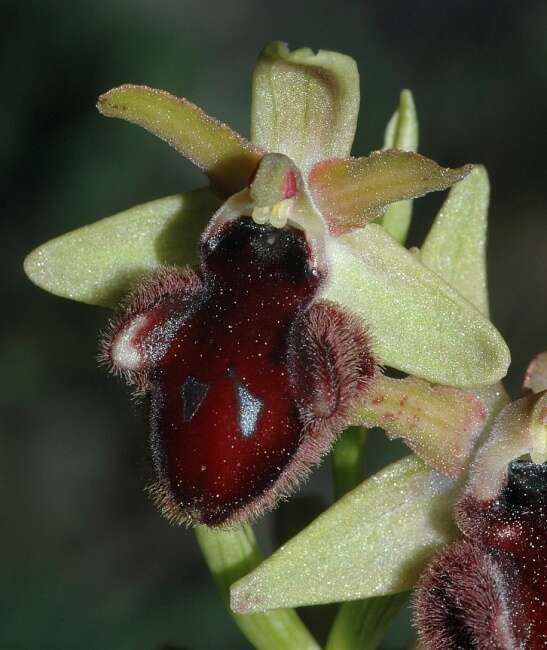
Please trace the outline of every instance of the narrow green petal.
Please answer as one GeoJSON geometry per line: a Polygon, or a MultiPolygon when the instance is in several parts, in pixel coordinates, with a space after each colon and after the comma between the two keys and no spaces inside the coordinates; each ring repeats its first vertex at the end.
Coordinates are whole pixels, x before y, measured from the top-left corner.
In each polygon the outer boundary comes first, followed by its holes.
{"type": "Polygon", "coordinates": [[[486,258],[487,220],[489,197],[489,182],[486,170],[481,166],[475,166],[470,174],[463,180],[452,188],[435,221],[421,249],[420,257],[423,263],[443,278],[488,317],[488,300],[486,258]]]}
{"type": "Polygon", "coordinates": [[[467,467],[471,451],[484,425],[487,415],[485,404],[474,393],[447,386],[435,386],[414,377],[403,379],[380,377],[375,381],[362,404],[353,413],[351,422],[369,427],[380,426],[390,438],[402,438],[413,451],[430,466],[451,477],[459,476],[467,467]]]}
{"type": "MultiPolygon", "coordinates": [[[[196,534],[200,547],[219,590],[224,600],[228,605],[230,584],[256,567],[262,559],[252,528],[246,524],[229,529],[213,529],[202,526],[196,528],[196,534]]],[[[247,616],[233,614],[234,620],[245,636],[257,650],[320,650],[318,645],[295,612],[289,608],[277,611],[247,616]]]]}
{"type": "Polygon", "coordinates": [[[258,59],[253,76],[252,123],[252,141],[265,151],[282,153],[290,157],[304,173],[317,161],[326,158],[349,156],[355,132],[359,107],[359,76],[355,61],[350,57],[334,52],[320,50],[315,54],[309,47],[290,51],[285,43],[275,42],[267,46],[258,59]]]}
{"type": "Polygon", "coordinates": [[[143,86],[123,85],[106,93],[99,98],[97,107],[104,116],[123,119],[142,127],[164,140],[184,156],[206,172],[214,186],[229,196],[247,185],[263,153],[226,125],[207,115],[200,108],[183,98],[178,98],[166,92],[143,86]]]}
{"type": "Polygon", "coordinates": [[[420,263],[419,259],[400,245],[378,224],[370,224],[366,228],[329,241],[330,280],[322,296],[340,304],[346,309],[359,315],[368,326],[373,342],[373,348],[380,362],[431,382],[461,387],[496,383],[506,373],[510,358],[507,346],[496,328],[458,293],[436,274],[420,263]]]}
{"type": "Polygon", "coordinates": [[[25,260],[24,267],[28,276],[36,285],[56,295],[86,303],[114,307],[140,277],[161,265],[177,265],[196,264],[198,255],[198,241],[202,231],[219,205],[218,199],[207,188],[196,191],[167,197],[137,206],[125,211],[57,237],[36,248],[25,260]]]}
{"type": "Polygon", "coordinates": [[[453,539],[455,534],[451,513],[458,484],[432,471],[413,455],[386,468],[351,491],[249,574],[234,584],[231,590],[232,610],[242,613],[260,612],[276,608],[345,601],[400,592],[412,588],[426,563],[439,548],[453,539]]]}
{"type": "MultiPolygon", "coordinates": [[[[416,152],[418,147],[418,122],[416,110],[412,94],[410,90],[401,91],[399,107],[390,120],[386,129],[383,149],[397,149],[405,151],[416,152]]],[[[410,225],[412,210],[412,200],[408,199],[389,205],[380,221],[381,225],[400,243],[404,243],[410,225]]]]}
{"type": "Polygon", "coordinates": [[[466,166],[455,169],[443,168],[430,159],[415,153],[391,149],[384,151],[374,152],[370,156],[351,159],[325,160],[315,165],[309,175],[309,187],[316,205],[328,223],[332,234],[339,234],[365,225],[382,214],[387,205],[405,199],[416,198],[432,191],[445,190],[466,176],[471,171],[471,166],[466,166]]]}

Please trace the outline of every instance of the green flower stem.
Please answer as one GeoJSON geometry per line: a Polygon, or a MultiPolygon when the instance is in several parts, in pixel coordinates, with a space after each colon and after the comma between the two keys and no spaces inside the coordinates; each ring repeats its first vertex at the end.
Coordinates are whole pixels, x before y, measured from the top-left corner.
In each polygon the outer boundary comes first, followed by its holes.
{"type": "Polygon", "coordinates": [[[403,593],[398,595],[373,598],[345,603],[340,609],[330,633],[325,650],[376,650],[393,618],[398,612],[407,599],[408,593],[403,593]]]}
{"type": "MultiPolygon", "coordinates": [[[[248,524],[228,529],[213,529],[202,526],[195,528],[197,540],[214,579],[227,607],[231,611],[229,605],[229,589],[231,584],[255,568],[263,560],[253,530],[248,524]]],[[[320,646],[315,641],[294,610],[290,609],[280,609],[265,613],[247,615],[231,614],[244,635],[257,650],[320,650],[320,646]]]]}
{"type": "Polygon", "coordinates": [[[354,426],[346,429],[334,447],[332,455],[332,464],[335,500],[337,500],[358,485],[362,480],[362,471],[367,431],[364,427],[354,426]]]}

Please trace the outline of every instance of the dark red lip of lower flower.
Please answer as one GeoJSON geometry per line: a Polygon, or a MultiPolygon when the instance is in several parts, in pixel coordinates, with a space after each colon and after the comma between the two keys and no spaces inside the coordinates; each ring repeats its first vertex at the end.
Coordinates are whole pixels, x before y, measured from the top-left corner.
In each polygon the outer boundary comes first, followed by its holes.
{"type": "Polygon", "coordinates": [[[509,465],[506,484],[497,498],[487,502],[480,501],[470,494],[464,495],[456,508],[456,520],[465,537],[463,541],[452,545],[434,560],[425,573],[416,595],[416,623],[426,648],[433,650],[465,648],[492,648],[504,650],[542,650],[547,644],[547,523],[546,517],[547,495],[547,465],[536,465],[528,461],[517,460],[509,465]]]}
{"type": "Polygon", "coordinates": [[[324,277],[311,267],[312,255],[303,232],[289,227],[281,229],[258,225],[246,217],[224,225],[211,240],[204,242],[200,275],[175,270],[144,284],[119,318],[102,346],[109,365],[138,383],[150,399],[151,446],[157,480],[150,492],[170,520],[222,525],[240,521],[270,508],[299,482],[330,447],[338,431],[342,428],[355,400],[364,393],[377,370],[362,323],[330,304],[315,300],[324,277]],[[128,371],[123,365],[131,362],[135,367],[128,371]]]}

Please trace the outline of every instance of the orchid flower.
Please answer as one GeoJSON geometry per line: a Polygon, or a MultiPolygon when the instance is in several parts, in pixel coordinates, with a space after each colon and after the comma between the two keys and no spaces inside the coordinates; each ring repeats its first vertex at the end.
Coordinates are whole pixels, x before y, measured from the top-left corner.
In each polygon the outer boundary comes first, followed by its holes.
{"type": "Polygon", "coordinates": [[[191,102],[145,86],[121,85],[98,98],[101,114],[133,122],[161,138],[205,172],[208,187],[155,200],[57,237],[35,249],[25,260],[25,269],[32,282],[58,296],[117,309],[101,341],[101,360],[150,401],[151,452],[158,480],[150,491],[163,512],[173,521],[195,523],[199,542],[223,593],[247,570],[252,573],[232,589],[234,610],[256,613],[235,619],[257,648],[318,648],[291,609],[269,613],[268,608],[366,597],[409,589],[432,554],[455,535],[449,514],[470,453],[504,395],[498,383],[510,364],[507,346],[488,318],[484,256],[487,180],[481,166],[447,169],[416,153],[417,127],[411,94],[404,90],[399,108],[388,125],[384,150],[362,157],[350,157],[359,109],[359,76],[352,58],[328,51],[294,50],[276,41],[261,53],[253,77],[250,141],[208,115],[191,102]],[[416,453],[377,475],[345,497],[287,546],[252,572],[260,560],[250,527],[222,528],[260,514],[290,492],[329,449],[342,429],[351,424],[382,427],[390,437],[402,437],[416,453]],[[402,245],[410,222],[410,199],[453,187],[422,251],[409,251],[402,245]],[[382,374],[386,366],[410,375],[401,381],[382,374]],[[345,550],[334,564],[328,553],[342,544],[345,550]],[[287,571],[292,571],[292,588],[287,590],[287,571]]]}
{"type": "MultiPolygon", "coordinates": [[[[376,221],[390,204],[446,188],[470,174],[472,166],[449,170],[414,152],[389,149],[358,158],[349,158],[359,107],[359,82],[355,61],[341,54],[303,49],[290,52],[284,44],[272,43],[260,56],[253,78],[251,143],[189,102],[146,87],[124,85],[101,96],[98,106],[102,114],[139,124],[165,140],[207,173],[211,188],[154,201],[64,235],[37,248],[25,261],[26,272],[36,284],[58,295],[95,304],[116,306],[125,296],[125,303],[103,344],[103,357],[109,366],[152,397],[152,411],[161,415],[151,421],[154,459],[177,456],[171,463],[157,460],[158,482],[151,491],[166,514],[175,520],[236,521],[262,511],[288,492],[327,451],[337,433],[352,420],[359,404],[366,409],[357,419],[368,422],[400,419],[387,404],[392,400],[420,402],[427,392],[443,406],[451,390],[429,388],[425,381],[461,387],[493,383],[504,375],[510,358],[504,341],[486,317],[450,285],[397,242],[376,221]],[[278,389],[253,360],[257,378],[246,384],[240,374],[253,374],[230,357],[223,362],[230,377],[215,393],[211,380],[189,368],[186,378],[174,379],[173,406],[168,385],[154,383],[150,377],[168,362],[167,348],[181,345],[182,319],[220,283],[258,293],[251,307],[235,296],[248,321],[238,335],[245,340],[255,328],[271,341],[273,335],[259,315],[267,311],[275,319],[273,269],[259,271],[252,252],[237,238],[237,263],[213,250],[230,226],[240,222],[250,238],[252,225],[295,234],[278,246],[301,247],[305,258],[302,273],[314,273],[312,285],[302,276],[298,306],[291,313],[294,333],[285,355],[298,348],[288,366],[274,365],[269,376],[289,377],[278,389]],[[212,434],[188,449],[177,439],[160,442],[175,421],[197,422],[205,411],[212,413],[212,397],[232,403],[233,415],[221,425],[240,441],[232,457],[212,434]],[[270,433],[256,436],[265,413],[274,413],[272,427],[289,426],[271,397],[290,390],[298,411],[290,436],[270,433]],[[375,370],[381,363],[417,377],[401,386],[375,370]],[[219,482],[220,464],[228,462],[250,478],[245,482],[228,471],[219,482]],[[180,268],[201,259],[200,274],[165,269],[166,263],[180,268]],[[327,345],[338,361],[318,360],[317,350],[327,345]],[[256,464],[256,454],[272,454],[271,464],[256,464]],[[207,507],[222,490],[229,494],[219,505],[207,507]],[[334,385],[343,387],[334,403],[329,395],[334,385]],[[190,475],[192,486],[170,489],[190,475]],[[182,407],[176,394],[182,389],[187,406],[182,407]],[[308,321],[296,318],[309,309],[308,321]],[[236,404],[226,393],[238,395],[236,404]]],[[[446,446],[441,438],[428,444],[427,437],[399,422],[414,449],[454,475],[460,471],[483,414],[480,403],[470,397],[459,416],[461,436],[446,446]]],[[[222,348],[223,329],[238,327],[213,298],[196,326],[203,333],[212,319],[225,319],[210,337],[222,348]]],[[[206,417],[195,429],[213,431],[215,423],[206,417]]],[[[214,354],[214,345],[204,340],[200,356],[214,354]]],[[[246,341],[245,354],[256,360],[257,351],[246,341]]]]}

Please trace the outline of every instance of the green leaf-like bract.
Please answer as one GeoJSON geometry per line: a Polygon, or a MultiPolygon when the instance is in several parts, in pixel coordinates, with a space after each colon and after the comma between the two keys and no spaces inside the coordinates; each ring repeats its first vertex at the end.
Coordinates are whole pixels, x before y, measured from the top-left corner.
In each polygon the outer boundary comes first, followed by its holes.
{"type": "Polygon", "coordinates": [[[440,546],[450,541],[455,533],[450,515],[457,483],[429,469],[416,456],[410,456],[382,470],[346,495],[248,575],[232,585],[232,608],[239,613],[258,612],[276,608],[344,601],[405,591],[413,586],[425,564],[440,546]]]}

